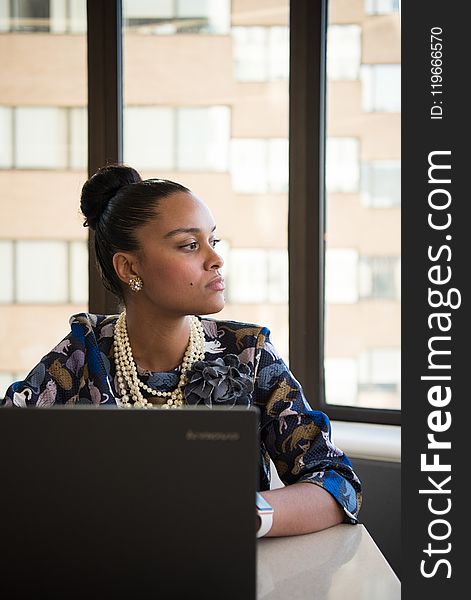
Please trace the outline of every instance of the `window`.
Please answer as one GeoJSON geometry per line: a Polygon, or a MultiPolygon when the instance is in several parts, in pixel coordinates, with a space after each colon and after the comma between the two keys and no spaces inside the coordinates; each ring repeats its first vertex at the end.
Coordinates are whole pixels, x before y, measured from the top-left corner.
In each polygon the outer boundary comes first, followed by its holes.
{"type": "Polygon", "coordinates": [[[13,301],[14,293],[14,280],[13,257],[13,242],[6,240],[0,240],[0,263],[2,266],[2,284],[0,287],[0,303],[10,303],[13,301]]]}
{"type": "Polygon", "coordinates": [[[75,241],[71,242],[56,240],[24,240],[18,241],[0,240],[0,259],[2,263],[2,286],[0,292],[0,304],[59,304],[63,303],[86,304],[88,295],[88,251],[86,241],[75,241]]]}
{"type": "Polygon", "coordinates": [[[86,33],[86,4],[84,0],[1,0],[0,5],[0,31],[7,31],[27,33],[52,33],[56,34],[67,33],[86,33]]]}
{"type": "Polygon", "coordinates": [[[327,73],[330,80],[355,80],[359,78],[361,55],[361,28],[357,25],[331,25],[328,29],[327,73]]]}
{"type": "Polygon", "coordinates": [[[3,45],[11,51],[2,64],[2,77],[8,89],[2,96],[0,110],[0,180],[2,191],[2,218],[0,222],[0,256],[2,279],[0,286],[0,337],[12,340],[0,348],[0,396],[11,382],[19,379],[67,333],[69,319],[72,313],[86,311],[88,307],[88,258],[87,233],[79,214],[80,189],[87,177],[87,98],[86,89],[87,47],[86,0],[0,0],[0,26],[3,45]]]}
{"type": "Polygon", "coordinates": [[[284,139],[232,139],[231,146],[231,172],[234,191],[238,193],[286,193],[288,188],[288,140],[284,139]]]}
{"type": "Polygon", "coordinates": [[[144,177],[163,177],[179,182],[191,189],[207,203],[217,223],[217,235],[224,241],[216,247],[226,261],[222,271],[226,282],[226,306],[215,318],[261,323],[271,328],[274,345],[288,361],[288,271],[287,267],[288,157],[289,3],[283,0],[272,7],[259,0],[241,3],[227,0],[141,1],[128,0],[123,2],[124,160],[142,173],[144,177]]]}
{"type": "Polygon", "coordinates": [[[330,10],[330,16],[342,22],[330,21],[327,32],[327,76],[331,85],[327,85],[326,111],[329,116],[326,133],[326,161],[324,309],[320,314],[324,328],[323,345],[320,352],[324,359],[325,409],[335,418],[382,420],[389,423],[398,418],[396,411],[400,408],[400,385],[399,378],[401,318],[400,253],[400,140],[397,134],[397,115],[400,111],[400,64],[384,64],[390,58],[395,60],[399,51],[399,16],[390,3],[370,2],[362,15],[352,12],[352,23],[346,22],[345,13],[330,10]],[[384,12],[380,31],[372,25],[366,9],[384,12]],[[398,45],[385,53],[380,41],[385,35],[398,45]],[[363,43],[368,42],[368,64],[360,63],[365,54],[363,43]],[[380,126],[376,128],[374,113],[382,112],[380,126]],[[380,409],[381,417],[367,409],[380,409]]]}
{"type": "Polygon", "coordinates": [[[47,303],[51,302],[66,303],[68,294],[67,285],[67,243],[58,241],[22,241],[16,243],[16,260],[15,269],[17,277],[16,295],[19,303],[47,303]],[[54,274],[49,277],[45,275],[50,271],[54,274]]]}
{"type": "Polygon", "coordinates": [[[232,27],[234,62],[234,75],[236,80],[241,82],[287,80],[289,72],[289,29],[285,27],[232,27]]]}
{"type": "Polygon", "coordinates": [[[67,150],[66,146],[67,124],[65,111],[58,108],[38,107],[18,107],[16,111],[15,144],[15,164],[17,168],[36,169],[62,169],[66,167],[67,161],[67,150]]]}
{"type": "Polygon", "coordinates": [[[241,248],[231,250],[226,259],[228,269],[227,284],[227,300],[232,303],[253,304],[261,303],[274,304],[285,304],[288,300],[288,259],[286,250],[268,249],[270,250],[241,248]]]}
{"type": "Polygon", "coordinates": [[[172,35],[181,33],[224,34],[228,32],[230,21],[230,0],[124,0],[123,7],[126,28],[130,31],[134,31],[143,34],[172,35]]]}
{"type": "Polygon", "coordinates": [[[361,164],[361,188],[363,205],[367,207],[385,208],[390,207],[399,206],[401,202],[401,174],[399,161],[368,161],[361,164]]]}
{"type": "Polygon", "coordinates": [[[326,251],[326,271],[325,292],[326,302],[334,304],[353,304],[357,302],[359,297],[357,276],[358,262],[358,252],[353,249],[330,249],[326,251]]]}
{"type": "Polygon", "coordinates": [[[359,184],[359,144],[357,139],[353,138],[339,138],[331,137],[327,139],[326,162],[326,187],[329,192],[354,192],[358,190],[359,184]]]}
{"type": "Polygon", "coordinates": [[[124,155],[125,161],[142,169],[153,169],[187,171],[225,171],[228,167],[228,159],[230,132],[230,110],[224,106],[176,108],[156,106],[125,108],[124,129],[124,155]]]}
{"type": "Polygon", "coordinates": [[[368,298],[400,300],[400,259],[393,257],[379,257],[361,256],[359,263],[359,289],[361,298],[368,298]]]}
{"type": "Polygon", "coordinates": [[[365,0],[365,10],[367,14],[386,14],[400,11],[399,10],[399,4],[400,0],[365,0]]]}
{"type": "Polygon", "coordinates": [[[390,64],[367,64],[361,66],[362,98],[362,103],[364,112],[400,112],[401,92],[401,76],[400,65],[390,64]]]}
{"type": "Polygon", "coordinates": [[[24,106],[12,107],[1,106],[0,111],[0,138],[2,142],[0,149],[0,168],[7,169],[32,169],[36,170],[73,169],[78,170],[86,168],[87,156],[87,113],[85,108],[81,107],[68,108],[48,107],[29,107],[24,106]]]}

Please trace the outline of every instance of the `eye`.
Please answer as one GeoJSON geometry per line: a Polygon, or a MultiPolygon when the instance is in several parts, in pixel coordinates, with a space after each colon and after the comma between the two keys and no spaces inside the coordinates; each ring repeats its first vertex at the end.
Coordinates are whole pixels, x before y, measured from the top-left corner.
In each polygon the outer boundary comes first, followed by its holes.
{"type": "Polygon", "coordinates": [[[196,250],[198,247],[198,242],[194,241],[190,243],[183,246],[183,248],[186,248],[190,250],[196,250]]]}
{"type": "Polygon", "coordinates": [[[222,240],[219,239],[214,239],[210,241],[210,245],[211,244],[213,248],[222,240]]]}

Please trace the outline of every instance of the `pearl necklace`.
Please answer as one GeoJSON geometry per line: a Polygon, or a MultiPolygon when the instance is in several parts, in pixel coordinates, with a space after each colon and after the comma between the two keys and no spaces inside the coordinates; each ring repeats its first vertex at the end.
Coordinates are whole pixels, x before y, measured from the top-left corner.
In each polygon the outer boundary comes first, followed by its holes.
{"type": "Polygon", "coordinates": [[[127,408],[177,408],[183,404],[183,394],[182,389],[186,382],[186,374],[196,360],[204,360],[205,350],[205,341],[203,328],[199,319],[195,316],[191,316],[190,333],[189,342],[183,358],[179,381],[176,388],[171,392],[155,390],[143,383],[138,377],[136,364],[133,356],[126,325],[126,314],[124,310],[119,316],[114,330],[114,357],[116,368],[116,374],[119,390],[118,404],[127,408]],[[165,403],[155,405],[143,396],[141,389],[155,397],[167,399],[165,403]]]}

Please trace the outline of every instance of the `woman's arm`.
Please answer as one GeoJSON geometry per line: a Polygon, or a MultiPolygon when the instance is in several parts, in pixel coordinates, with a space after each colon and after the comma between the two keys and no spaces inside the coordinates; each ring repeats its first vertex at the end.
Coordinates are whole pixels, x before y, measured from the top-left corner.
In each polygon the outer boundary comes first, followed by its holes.
{"type": "Polygon", "coordinates": [[[344,512],[331,494],[318,485],[307,482],[300,482],[281,488],[263,492],[262,495],[274,509],[272,527],[266,536],[271,537],[303,534],[315,532],[341,523],[344,519],[344,512]]]}

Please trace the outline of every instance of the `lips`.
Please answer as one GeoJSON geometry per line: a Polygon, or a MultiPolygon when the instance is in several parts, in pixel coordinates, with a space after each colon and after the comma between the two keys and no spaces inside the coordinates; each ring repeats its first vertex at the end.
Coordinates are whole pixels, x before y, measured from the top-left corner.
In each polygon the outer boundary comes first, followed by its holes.
{"type": "Polygon", "coordinates": [[[212,290],[217,291],[222,291],[225,289],[223,277],[219,276],[211,280],[205,287],[212,290]]]}

